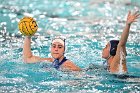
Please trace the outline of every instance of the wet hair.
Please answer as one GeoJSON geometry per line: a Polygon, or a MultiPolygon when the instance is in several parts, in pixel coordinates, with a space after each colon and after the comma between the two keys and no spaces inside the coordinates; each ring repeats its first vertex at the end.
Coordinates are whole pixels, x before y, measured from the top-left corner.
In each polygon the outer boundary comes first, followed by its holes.
{"type": "Polygon", "coordinates": [[[110,43],[110,54],[111,56],[115,56],[116,54],[117,48],[119,41],[120,40],[112,40],[108,43],[110,43]]]}

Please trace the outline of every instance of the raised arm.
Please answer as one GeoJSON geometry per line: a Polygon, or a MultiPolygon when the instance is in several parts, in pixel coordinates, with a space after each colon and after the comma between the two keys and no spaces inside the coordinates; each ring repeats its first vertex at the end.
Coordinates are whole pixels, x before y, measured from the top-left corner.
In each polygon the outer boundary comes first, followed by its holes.
{"type": "Polygon", "coordinates": [[[39,61],[40,61],[40,57],[34,56],[33,55],[31,51],[31,37],[27,36],[26,36],[24,41],[23,50],[23,56],[24,62],[29,63],[33,63],[39,61]]]}
{"type": "Polygon", "coordinates": [[[136,12],[133,14],[130,13],[132,12],[129,12],[127,17],[126,24],[126,25],[121,35],[121,38],[117,47],[116,55],[114,56],[112,61],[111,62],[109,66],[110,66],[110,72],[114,73],[115,71],[115,73],[119,71],[121,65],[119,64],[123,64],[122,65],[123,72],[127,72],[126,57],[125,59],[126,53],[126,46],[125,48],[127,40],[128,39],[129,31],[131,24],[136,21],[136,18],[137,20],[140,14],[137,12],[136,12]]]}
{"type": "Polygon", "coordinates": [[[29,63],[33,63],[42,61],[47,60],[48,61],[52,61],[52,58],[41,58],[38,56],[34,56],[31,51],[31,37],[27,36],[26,36],[24,41],[23,50],[23,56],[24,62],[29,63]]]}
{"type": "Polygon", "coordinates": [[[126,44],[129,33],[129,31],[130,27],[133,22],[136,22],[136,18],[137,20],[140,15],[138,11],[133,14],[129,11],[126,22],[126,25],[121,35],[121,38],[119,42],[118,46],[125,46],[126,44]]]}

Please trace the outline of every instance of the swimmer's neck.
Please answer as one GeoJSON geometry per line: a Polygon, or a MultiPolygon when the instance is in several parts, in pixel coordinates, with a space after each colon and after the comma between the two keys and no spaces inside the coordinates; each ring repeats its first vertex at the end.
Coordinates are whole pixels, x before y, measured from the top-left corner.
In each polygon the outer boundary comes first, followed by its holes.
{"type": "Polygon", "coordinates": [[[58,58],[59,62],[61,62],[63,60],[64,56],[65,55],[61,56],[62,57],[58,58]]]}
{"type": "Polygon", "coordinates": [[[110,66],[110,65],[113,60],[114,56],[110,56],[107,60],[108,65],[110,66]]]}

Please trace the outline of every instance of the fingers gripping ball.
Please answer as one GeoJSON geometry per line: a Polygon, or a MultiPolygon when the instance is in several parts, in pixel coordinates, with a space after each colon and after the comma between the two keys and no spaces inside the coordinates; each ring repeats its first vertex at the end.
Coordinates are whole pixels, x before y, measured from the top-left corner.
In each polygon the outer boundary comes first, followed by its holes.
{"type": "Polygon", "coordinates": [[[25,17],[21,19],[18,25],[18,27],[21,33],[26,36],[31,36],[35,34],[38,28],[36,21],[31,17],[25,17]]]}

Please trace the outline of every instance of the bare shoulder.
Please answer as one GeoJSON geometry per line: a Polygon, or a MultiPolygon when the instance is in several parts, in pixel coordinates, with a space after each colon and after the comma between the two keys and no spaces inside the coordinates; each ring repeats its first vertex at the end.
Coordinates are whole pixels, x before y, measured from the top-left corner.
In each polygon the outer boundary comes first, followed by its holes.
{"type": "Polygon", "coordinates": [[[117,53],[116,54],[113,58],[113,59],[110,63],[110,71],[113,72],[118,72],[119,70],[119,68],[120,64],[124,67],[123,68],[122,67],[123,71],[127,71],[126,62],[126,51],[125,47],[118,47],[117,49],[117,53]],[[120,62],[121,62],[122,63],[120,63],[120,62]]]}
{"type": "Polygon", "coordinates": [[[126,47],[124,46],[118,46],[117,49],[116,54],[113,59],[114,60],[120,60],[121,55],[122,56],[125,57],[126,55],[126,47]]]}
{"type": "Polygon", "coordinates": [[[74,65],[74,63],[70,60],[66,60],[66,62],[64,62],[64,65],[74,65]]]}
{"type": "Polygon", "coordinates": [[[71,70],[76,71],[80,71],[81,69],[77,66],[74,64],[75,63],[70,60],[66,60],[68,61],[64,62],[63,66],[71,70]]]}

